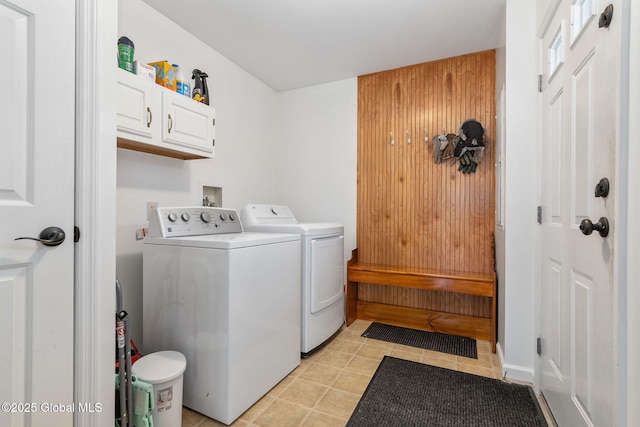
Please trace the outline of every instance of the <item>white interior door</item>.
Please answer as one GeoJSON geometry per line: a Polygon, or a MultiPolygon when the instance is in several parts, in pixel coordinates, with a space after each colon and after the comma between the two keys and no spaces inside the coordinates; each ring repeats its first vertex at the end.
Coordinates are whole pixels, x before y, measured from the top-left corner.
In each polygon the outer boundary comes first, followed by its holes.
{"type": "MultiPolygon", "coordinates": [[[[614,424],[614,344],[615,328],[614,321],[613,240],[615,236],[614,212],[616,125],[619,101],[618,90],[620,31],[620,17],[614,16],[610,28],[599,28],[599,14],[609,2],[561,0],[541,41],[542,55],[542,145],[542,196],[543,214],[541,244],[541,284],[542,391],[560,426],[602,426],[614,424]],[[582,234],[580,227],[583,220],[598,222],[602,216],[611,221],[608,236],[602,237],[596,229],[591,235],[582,234]],[[608,178],[612,189],[607,196],[596,197],[594,188],[602,178],[608,178]]],[[[619,2],[614,1],[614,9],[619,10],[619,2]]]]}
{"type": "Polygon", "coordinates": [[[0,56],[3,61],[0,67],[1,94],[0,101],[0,259],[0,399],[0,426],[73,425],[72,407],[73,399],[73,298],[74,133],[75,1],[2,0],[0,5],[0,56]],[[59,246],[46,246],[33,240],[13,240],[19,237],[38,237],[43,229],[51,226],[60,227],[66,234],[66,239],[59,246]]]}

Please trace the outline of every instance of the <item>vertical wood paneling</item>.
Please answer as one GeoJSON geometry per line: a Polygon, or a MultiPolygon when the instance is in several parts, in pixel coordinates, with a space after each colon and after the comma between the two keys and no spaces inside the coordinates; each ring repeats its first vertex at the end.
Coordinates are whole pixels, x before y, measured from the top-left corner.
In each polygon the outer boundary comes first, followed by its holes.
{"type": "MultiPolygon", "coordinates": [[[[494,224],[495,51],[488,51],[358,77],[358,175],[357,244],[360,262],[403,267],[428,268],[449,271],[488,273],[494,269],[492,247],[494,224]],[[485,154],[475,173],[467,175],[457,171],[458,164],[448,160],[440,164],[434,164],[432,138],[442,131],[457,134],[462,121],[475,117],[485,128],[485,154]],[[425,129],[429,139],[425,143],[425,129]],[[390,133],[395,141],[392,146],[390,133]]],[[[444,304],[453,305],[455,301],[451,300],[444,304]]],[[[456,300],[455,304],[465,304],[456,300]]]]}

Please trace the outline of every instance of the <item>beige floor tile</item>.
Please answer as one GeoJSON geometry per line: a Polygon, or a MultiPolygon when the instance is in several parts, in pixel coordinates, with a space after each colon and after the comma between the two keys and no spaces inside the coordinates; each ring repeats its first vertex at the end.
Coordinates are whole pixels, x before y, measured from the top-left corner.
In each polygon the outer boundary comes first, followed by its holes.
{"type": "Polygon", "coordinates": [[[457,356],[446,353],[430,350],[423,350],[423,356],[427,356],[430,358],[435,359],[439,359],[457,361],[457,356]]]}
{"type": "Polygon", "coordinates": [[[394,344],[393,347],[394,350],[411,353],[416,353],[420,354],[424,353],[425,350],[421,348],[406,345],[398,344],[394,344]]]}
{"type": "Polygon", "coordinates": [[[207,418],[203,415],[190,409],[183,407],[182,412],[182,427],[194,427],[201,423],[201,422],[207,418]]]}
{"type": "Polygon", "coordinates": [[[301,362],[299,366],[287,376],[292,377],[296,377],[300,376],[303,372],[305,372],[307,368],[311,366],[319,355],[318,353],[318,355],[314,355],[313,359],[309,358],[305,358],[301,359],[301,362]]]}
{"type": "Polygon", "coordinates": [[[371,379],[371,376],[355,372],[344,370],[340,374],[337,378],[332,385],[332,388],[338,389],[344,391],[356,394],[361,395],[363,394],[371,379]]]}
{"type": "Polygon", "coordinates": [[[490,342],[481,340],[476,340],[478,353],[492,353],[491,344],[490,342]]]}
{"type": "Polygon", "coordinates": [[[345,329],[356,332],[360,334],[361,334],[370,326],[372,322],[360,319],[356,319],[348,328],[345,329]]]}
{"type": "Polygon", "coordinates": [[[314,363],[306,369],[306,371],[299,376],[299,378],[318,383],[324,385],[331,385],[339,375],[341,369],[331,366],[323,364],[318,363],[314,363]]]}
{"type": "Polygon", "coordinates": [[[345,369],[350,371],[357,372],[363,374],[372,376],[375,372],[380,364],[380,360],[370,358],[356,355],[347,365],[345,369]]]}
{"type": "Polygon", "coordinates": [[[268,407],[264,410],[260,416],[253,421],[253,424],[266,427],[271,427],[275,426],[282,427],[297,427],[301,425],[303,421],[311,411],[307,408],[283,400],[277,399],[268,407]]]}
{"type": "Polygon", "coordinates": [[[342,419],[331,416],[330,415],[318,412],[311,412],[307,418],[303,421],[302,427],[344,427],[345,421],[342,419]]]}
{"type": "Polygon", "coordinates": [[[453,357],[446,358],[438,357],[434,357],[430,354],[422,354],[421,362],[427,364],[448,369],[453,369],[453,370],[457,369],[457,360],[453,357]]]}
{"type": "Polygon", "coordinates": [[[378,360],[382,360],[385,355],[390,355],[393,347],[388,347],[374,346],[366,344],[360,347],[357,353],[358,356],[360,356],[378,360]]]}
{"type": "Polygon", "coordinates": [[[275,397],[268,394],[263,396],[260,400],[253,405],[240,416],[239,419],[244,421],[251,422],[261,415],[263,411],[271,405],[275,401],[275,397]]]}
{"type": "Polygon", "coordinates": [[[478,354],[478,359],[469,358],[467,357],[457,356],[457,361],[459,365],[462,364],[479,367],[489,368],[493,368],[493,363],[491,359],[488,355],[484,354],[478,354]]]}
{"type": "Polygon", "coordinates": [[[366,345],[373,347],[379,347],[388,349],[392,349],[395,345],[396,344],[385,341],[367,338],[365,342],[366,345]]]}
{"type": "Polygon", "coordinates": [[[361,343],[366,342],[367,338],[360,336],[363,334],[362,333],[358,331],[349,330],[345,330],[338,336],[342,339],[345,339],[351,341],[355,341],[361,343]]]}
{"type": "MultiPolygon", "coordinates": [[[[199,427],[226,427],[227,425],[225,424],[209,418],[207,418],[201,423],[196,426],[199,427]]],[[[233,427],[243,427],[248,426],[251,424],[243,420],[239,419],[237,420],[230,425],[233,427]]],[[[185,427],[184,425],[181,427],[185,427]]]]}
{"type": "MultiPolygon", "coordinates": [[[[491,352],[491,344],[486,341],[478,341],[478,360],[360,337],[369,326],[371,321],[356,320],[350,327],[343,327],[338,335],[325,345],[302,360],[300,365],[265,396],[242,415],[232,426],[322,427],[344,426],[351,415],[382,359],[386,355],[502,380],[502,369],[498,355],[491,352]]],[[[183,427],[215,427],[224,425],[184,407],[183,414],[183,427]]],[[[543,398],[539,399],[550,426],[554,425],[543,398]]]]}
{"type": "Polygon", "coordinates": [[[353,355],[349,353],[346,353],[330,349],[326,349],[314,362],[341,368],[345,367],[349,361],[353,358],[353,355]]]}
{"type": "Polygon", "coordinates": [[[323,412],[341,419],[347,420],[351,415],[357,404],[360,398],[358,395],[351,393],[331,388],[326,393],[317,404],[315,408],[318,411],[323,412]]]}
{"type": "Polygon", "coordinates": [[[333,342],[329,344],[327,348],[332,350],[339,351],[351,354],[355,354],[358,350],[362,344],[362,343],[355,341],[342,339],[341,337],[337,337],[333,342]]]}
{"type": "Polygon", "coordinates": [[[286,390],[280,394],[279,398],[310,408],[313,408],[320,399],[327,391],[329,387],[299,378],[292,382],[286,390]]]}
{"type": "Polygon", "coordinates": [[[398,349],[394,348],[391,352],[390,356],[398,358],[417,362],[421,363],[422,361],[422,355],[419,351],[418,353],[414,352],[408,352],[403,349],[398,349]]]}
{"type": "Polygon", "coordinates": [[[458,363],[457,370],[463,372],[486,377],[490,378],[494,378],[494,372],[493,368],[489,368],[467,364],[462,363],[458,363]]]}
{"type": "Polygon", "coordinates": [[[277,397],[278,396],[293,382],[296,377],[292,376],[288,376],[283,379],[267,393],[271,396],[277,397]]]}

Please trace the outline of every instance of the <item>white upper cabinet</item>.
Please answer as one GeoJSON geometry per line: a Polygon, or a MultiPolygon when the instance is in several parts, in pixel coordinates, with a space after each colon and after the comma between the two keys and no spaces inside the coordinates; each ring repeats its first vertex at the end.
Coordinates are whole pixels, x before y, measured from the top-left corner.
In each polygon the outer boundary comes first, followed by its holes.
{"type": "Polygon", "coordinates": [[[131,73],[118,69],[117,96],[117,125],[118,147],[182,159],[214,158],[215,130],[215,109],[211,107],[193,100],[131,73]]]}

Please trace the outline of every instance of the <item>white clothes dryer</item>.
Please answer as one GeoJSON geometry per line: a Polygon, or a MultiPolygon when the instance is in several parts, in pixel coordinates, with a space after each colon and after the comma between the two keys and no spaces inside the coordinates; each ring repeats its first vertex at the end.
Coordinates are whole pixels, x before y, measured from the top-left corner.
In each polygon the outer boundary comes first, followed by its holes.
{"type": "Polygon", "coordinates": [[[301,236],[302,261],[301,279],[302,293],[301,348],[301,353],[305,355],[321,345],[339,330],[344,323],[345,317],[344,286],[344,227],[338,223],[299,223],[289,207],[280,205],[248,204],[241,210],[241,219],[246,231],[262,232],[293,233],[301,236]]]}
{"type": "Polygon", "coordinates": [[[150,236],[143,241],[143,349],[145,353],[174,349],[185,355],[187,362],[184,378],[183,405],[226,424],[231,423],[300,364],[300,259],[301,255],[300,236],[289,234],[244,233],[236,210],[208,207],[186,207],[182,208],[159,208],[150,223],[150,236]]]}

